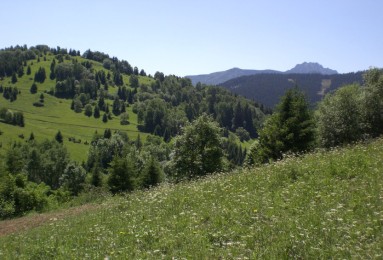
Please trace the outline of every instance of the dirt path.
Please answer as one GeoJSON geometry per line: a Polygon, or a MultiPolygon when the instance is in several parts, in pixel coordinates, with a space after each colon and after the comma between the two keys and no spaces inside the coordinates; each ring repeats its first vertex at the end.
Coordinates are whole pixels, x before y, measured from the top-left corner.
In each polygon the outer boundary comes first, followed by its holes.
{"type": "Polygon", "coordinates": [[[43,224],[62,219],[72,216],[78,215],[86,211],[89,211],[97,209],[98,205],[88,204],[63,210],[54,212],[40,214],[27,216],[8,220],[0,221],[0,237],[27,230],[43,225],[43,224]]]}

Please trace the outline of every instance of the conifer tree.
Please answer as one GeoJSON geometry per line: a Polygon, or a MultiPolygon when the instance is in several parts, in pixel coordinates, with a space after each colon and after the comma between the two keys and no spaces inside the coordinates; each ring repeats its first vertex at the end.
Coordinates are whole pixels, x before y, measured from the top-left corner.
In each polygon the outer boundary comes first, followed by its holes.
{"type": "Polygon", "coordinates": [[[102,186],[102,170],[99,164],[97,159],[94,165],[94,166],[91,171],[91,184],[96,187],[98,187],[102,186]]]}
{"type": "Polygon", "coordinates": [[[22,66],[20,66],[17,72],[17,75],[20,79],[24,74],[24,70],[22,66]]]}
{"type": "Polygon", "coordinates": [[[63,143],[63,137],[60,130],[59,130],[55,136],[55,140],[59,143],[63,143]]]}
{"type": "Polygon", "coordinates": [[[100,110],[98,104],[96,104],[94,110],[94,114],[92,115],[96,118],[99,118],[100,116],[100,110]]]}
{"type": "Polygon", "coordinates": [[[254,147],[255,152],[251,150],[251,153],[256,153],[256,158],[253,158],[253,161],[261,163],[282,158],[284,153],[288,152],[297,153],[309,150],[313,147],[315,139],[315,127],[312,116],[312,113],[309,109],[309,105],[303,93],[296,87],[295,88],[289,89],[281,99],[280,103],[277,105],[275,113],[266,121],[262,130],[260,131],[259,144],[254,147]]]}
{"type": "Polygon", "coordinates": [[[134,188],[134,177],[136,174],[135,168],[133,163],[126,158],[122,158],[117,156],[116,155],[111,163],[111,166],[109,170],[109,177],[108,182],[109,188],[112,193],[117,193],[127,191],[132,191],[134,188]]]}
{"type": "Polygon", "coordinates": [[[14,85],[17,81],[17,77],[15,71],[12,75],[12,79],[11,80],[14,85]]]}
{"type": "Polygon", "coordinates": [[[32,131],[28,140],[30,141],[33,141],[35,138],[33,133],[32,131]]]}
{"type": "Polygon", "coordinates": [[[142,143],[141,138],[139,133],[135,142],[136,149],[140,149],[142,147],[142,143]]]}
{"type": "Polygon", "coordinates": [[[34,82],[31,87],[30,89],[30,93],[33,94],[37,93],[37,89],[38,91],[36,83],[34,82]]]}
{"type": "Polygon", "coordinates": [[[145,188],[150,188],[151,186],[155,186],[161,182],[162,180],[162,174],[163,176],[162,170],[158,162],[152,157],[151,157],[149,161],[146,165],[143,171],[142,176],[143,174],[142,186],[145,188]]]}
{"type": "Polygon", "coordinates": [[[103,137],[107,139],[110,139],[112,135],[112,133],[110,129],[108,128],[106,129],[105,129],[103,137]]]}
{"type": "Polygon", "coordinates": [[[105,123],[109,122],[108,121],[108,117],[106,113],[104,113],[103,116],[102,121],[105,123]]]}

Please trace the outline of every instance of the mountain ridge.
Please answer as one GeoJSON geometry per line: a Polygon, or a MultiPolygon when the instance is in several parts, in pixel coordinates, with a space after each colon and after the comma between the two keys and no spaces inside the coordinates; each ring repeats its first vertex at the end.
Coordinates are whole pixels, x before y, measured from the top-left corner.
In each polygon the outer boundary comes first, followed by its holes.
{"type": "Polygon", "coordinates": [[[294,73],[301,74],[309,74],[316,73],[324,75],[330,75],[337,74],[339,73],[335,70],[329,69],[330,68],[325,68],[320,64],[316,62],[303,62],[302,64],[298,64],[293,68],[284,72],[287,74],[290,74],[294,73]]]}
{"type": "Polygon", "coordinates": [[[184,76],[192,80],[193,85],[196,85],[199,81],[203,84],[212,85],[217,85],[238,77],[245,76],[261,74],[290,74],[294,73],[299,74],[316,74],[329,75],[338,74],[338,72],[332,69],[323,67],[322,65],[316,62],[305,62],[296,65],[294,68],[286,71],[281,71],[270,69],[259,70],[249,69],[241,69],[237,67],[232,68],[224,71],[220,71],[207,74],[191,75],[184,76]]]}

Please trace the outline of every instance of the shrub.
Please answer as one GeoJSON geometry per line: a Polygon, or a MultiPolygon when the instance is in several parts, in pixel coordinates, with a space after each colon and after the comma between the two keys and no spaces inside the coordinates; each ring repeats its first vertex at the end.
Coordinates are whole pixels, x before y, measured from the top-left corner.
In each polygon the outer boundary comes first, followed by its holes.
{"type": "Polygon", "coordinates": [[[38,107],[42,107],[45,105],[39,101],[38,102],[34,102],[33,105],[33,106],[38,107]]]}

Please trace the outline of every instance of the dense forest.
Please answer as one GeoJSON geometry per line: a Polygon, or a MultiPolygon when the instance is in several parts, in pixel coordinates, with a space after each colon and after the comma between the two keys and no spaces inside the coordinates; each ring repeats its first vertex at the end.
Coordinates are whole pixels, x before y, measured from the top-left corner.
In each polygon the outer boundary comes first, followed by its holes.
{"type": "Polygon", "coordinates": [[[220,84],[221,86],[247,98],[252,99],[272,109],[279,101],[280,97],[284,94],[286,90],[296,85],[304,92],[311,104],[315,104],[323,98],[326,93],[333,91],[344,85],[353,84],[353,83],[362,84],[363,82],[363,72],[358,72],[354,73],[326,75],[318,74],[279,74],[275,73],[259,74],[248,76],[239,77],[220,84]]]}
{"type": "MultiPolygon", "coordinates": [[[[33,122],[35,129],[46,120],[32,118],[39,114],[46,113],[58,106],[64,109],[48,117],[62,119],[54,125],[70,131],[80,121],[96,124],[91,138],[81,145],[87,149],[86,159],[82,161],[71,158],[70,154],[76,152],[75,144],[83,142],[75,138],[63,135],[59,128],[51,128],[47,137],[37,139],[32,130],[27,136],[20,134],[18,140],[8,140],[7,144],[1,144],[3,151],[0,168],[0,218],[19,216],[31,210],[43,211],[69,201],[77,196],[103,191],[115,194],[153,187],[162,182],[178,182],[197,178],[218,172],[226,172],[238,167],[249,167],[281,159],[290,154],[299,154],[318,148],[329,148],[378,136],[382,133],[383,119],[381,112],[383,108],[383,72],[378,69],[372,69],[364,74],[363,88],[358,84],[347,85],[327,94],[314,111],[300,85],[305,75],[294,75],[294,87],[286,90],[272,114],[267,116],[262,105],[234,94],[223,88],[198,84],[194,87],[189,79],[157,72],[152,76],[125,61],[100,52],[86,51],[81,57],[79,51],[41,45],[34,47],[18,46],[0,50],[0,79],[2,91],[13,98],[0,98],[0,126],[16,132],[33,122]],[[33,103],[21,103],[19,96],[34,101],[33,103]],[[116,130],[116,120],[120,126],[116,130]]],[[[283,89],[285,78],[281,78],[269,88],[283,89]]],[[[0,129],[0,135],[10,134],[0,129]]]]}

